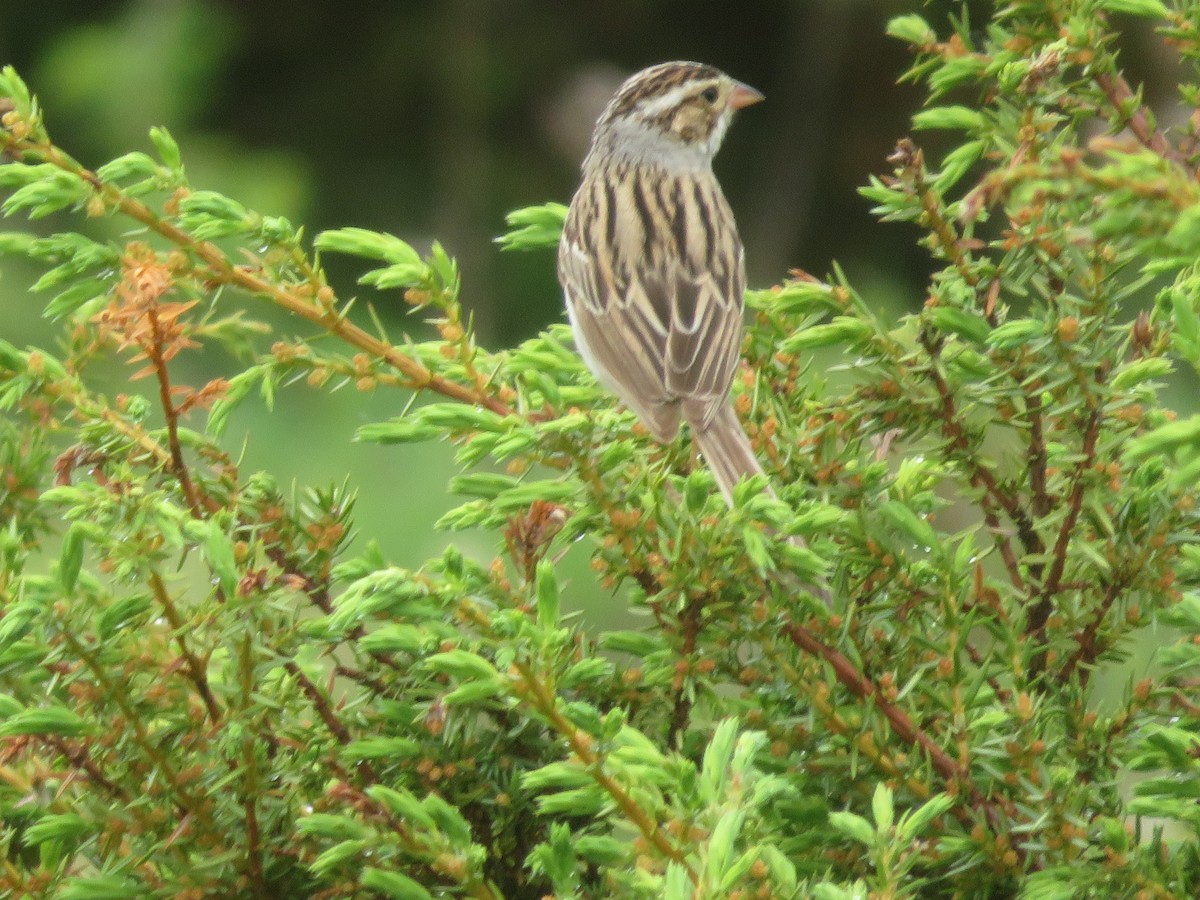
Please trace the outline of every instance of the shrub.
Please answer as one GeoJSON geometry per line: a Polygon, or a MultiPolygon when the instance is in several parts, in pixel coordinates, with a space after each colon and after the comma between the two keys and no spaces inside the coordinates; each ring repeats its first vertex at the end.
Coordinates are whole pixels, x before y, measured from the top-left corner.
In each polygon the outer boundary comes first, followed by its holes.
{"type": "MultiPolygon", "coordinates": [[[[1117,64],[1120,27],[1144,18],[1191,73],[1200,54],[1200,20],[1190,4],[1140,0],[1017,1],[973,32],[965,14],[939,30],[912,14],[892,20],[930,97],[912,127],[951,134],[937,154],[903,138],[885,175],[863,189],[883,220],[906,222],[936,263],[919,313],[885,320],[839,270],[824,282],[802,274],[754,292],[737,404],[780,497],[747,482],[729,511],[684,443],[660,448],[586,376],[560,325],[511,350],[486,351],[471,333],[454,261],[437,245],[424,257],[398,238],[348,227],[308,242],[294,225],[188,183],[181,151],[163,129],[151,130],[154,156],[137,150],[90,171],[50,139],[40,109],[12,68],[0,77],[3,212],[56,222],[54,230],[0,232],[0,250],[38,262],[46,316],[61,328],[58,348],[0,345],[0,512],[0,816],[8,894],[68,898],[264,896],[1025,897],[1187,897],[1199,892],[1200,560],[1195,483],[1200,471],[1200,416],[1177,418],[1164,393],[1200,366],[1200,117],[1165,129],[1117,64]],[[497,556],[478,562],[453,549],[413,571],[393,565],[371,546],[351,557],[352,498],[340,489],[281,490],[271,472],[245,472],[219,440],[232,409],[255,393],[269,400],[295,383],[415,393],[421,402],[357,435],[378,442],[444,442],[463,470],[449,488],[466,499],[440,526],[485,529],[497,556]],[[590,541],[600,582],[648,619],[646,628],[595,633],[562,612],[558,557],[575,540],[590,541]],[[396,291],[434,323],[432,341],[396,341],[333,290],[313,250],[366,259],[362,282],[396,291]],[[176,358],[223,345],[239,363],[206,384],[187,384],[176,358]],[[130,366],[119,394],[103,394],[99,363],[117,356],[130,366]],[[265,302],[291,315],[282,327],[249,318],[265,302]],[[133,229],[108,240],[86,224],[100,217],[133,229]],[[831,585],[832,609],[802,587],[819,578],[831,585]],[[1129,682],[1107,698],[1095,686],[1103,677],[1129,682]],[[1155,648],[1153,664],[1128,659],[1137,647],[1155,648]]],[[[564,210],[553,204],[513,213],[509,247],[553,246],[564,210]]],[[[1178,84],[1182,111],[1200,106],[1200,83],[1178,84]]]]}

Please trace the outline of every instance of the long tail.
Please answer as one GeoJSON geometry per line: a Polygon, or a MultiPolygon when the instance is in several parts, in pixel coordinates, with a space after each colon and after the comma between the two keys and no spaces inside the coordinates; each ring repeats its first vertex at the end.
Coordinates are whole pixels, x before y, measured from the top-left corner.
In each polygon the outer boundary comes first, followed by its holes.
{"type": "MultiPolygon", "coordinates": [[[[705,429],[694,431],[694,439],[706,463],[713,473],[727,504],[733,505],[733,489],[740,480],[764,471],[756,456],[753,448],[737,417],[732,404],[726,403],[705,429]]],[[[768,490],[774,495],[773,491],[768,485],[768,490]]]]}
{"type": "MultiPolygon", "coordinates": [[[[692,432],[695,442],[713,474],[728,505],[733,506],[733,489],[739,481],[747,477],[765,473],[737,416],[732,404],[725,404],[706,428],[692,432]]],[[[801,586],[831,609],[833,605],[831,593],[826,584],[805,584],[801,586]]],[[[806,547],[806,542],[798,534],[787,538],[797,546],[806,547]]],[[[773,496],[777,496],[769,483],[765,489],[773,496]]]]}

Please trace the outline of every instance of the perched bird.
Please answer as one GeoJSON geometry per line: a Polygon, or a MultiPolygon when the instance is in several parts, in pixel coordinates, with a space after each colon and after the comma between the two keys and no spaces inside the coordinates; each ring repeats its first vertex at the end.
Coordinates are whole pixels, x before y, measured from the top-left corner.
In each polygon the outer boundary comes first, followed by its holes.
{"type": "Polygon", "coordinates": [[[737,366],[743,329],[744,252],[732,212],[712,171],[712,162],[736,110],[763,100],[763,94],[708,65],[691,62],[672,62],[649,67],[626,80],[599,117],[582,170],[582,181],[567,214],[558,257],[558,272],[578,349],[594,375],[632,410],[660,443],[673,441],[683,418],[728,503],[738,480],[763,471],[731,404],[730,387],[737,366]]]}

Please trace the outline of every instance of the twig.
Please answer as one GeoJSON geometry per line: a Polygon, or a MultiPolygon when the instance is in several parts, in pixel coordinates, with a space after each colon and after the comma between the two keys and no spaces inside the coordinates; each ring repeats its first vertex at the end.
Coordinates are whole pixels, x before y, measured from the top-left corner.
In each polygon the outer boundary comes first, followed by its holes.
{"type": "Polygon", "coordinates": [[[1127,113],[1126,109],[1135,96],[1127,81],[1118,73],[1097,72],[1093,77],[1113,108],[1126,126],[1142,145],[1156,153],[1163,158],[1182,167],[1187,168],[1187,161],[1175,147],[1169,142],[1162,131],[1151,126],[1149,113],[1145,106],[1140,104],[1131,112],[1127,113]]]}
{"type": "MultiPolygon", "coordinates": [[[[1045,627],[1053,608],[1053,599],[1060,590],[1060,584],[1065,569],[1070,541],[1082,508],[1085,491],[1084,479],[1094,462],[1101,421],[1101,410],[1098,404],[1089,414],[1081,448],[1081,457],[1075,468],[1067,504],[1067,511],[1059,530],[1051,555],[1051,563],[1040,593],[1040,598],[1029,612],[1025,632],[1037,645],[1045,641],[1045,627]]],[[[1045,666],[1045,649],[1040,649],[1030,661],[1031,675],[1041,674],[1045,666]]]]}
{"type": "Polygon", "coordinates": [[[535,674],[527,663],[517,662],[512,665],[519,675],[525,696],[531,701],[531,705],[547,719],[555,731],[567,740],[572,752],[580,761],[587,772],[612,799],[648,842],[654,846],[664,857],[684,867],[693,884],[699,884],[699,877],[683,852],[672,842],[665,829],[642,809],[637,802],[605,769],[603,759],[595,750],[593,740],[565,718],[558,708],[555,694],[544,681],[535,674]]]}
{"type": "Polygon", "coordinates": [[[156,311],[152,307],[146,311],[154,339],[145,346],[145,353],[154,370],[159,387],[160,401],[166,423],[171,461],[171,472],[178,480],[185,499],[194,518],[204,518],[199,498],[184,457],[178,433],[178,412],[171,395],[171,386],[162,348],[162,336],[156,311]]]}
{"type": "MultiPolygon", "coordinates": [[[[268,896],[264,875],[259,821],[257,805],[261,790],[258,774],[258,766],[254,745],[255,735],[248,730],[242,739],[242,803],[245,815],[246,833],[246,868],[252,894],[257,898],[264,898],[268,896]]],[[[251,635],[246,632],[241,640],[239,650],[239,662],[240,700],[243,711],[249,708],[253,702],[254,684],[254,664],[251,635]]]]}
{"type": "Polygon", "coordinates": [[[111,678],[109,670],[99,662],[91,652],[70,631],[63,629],[60,633],[63,640],[75,656],[89,669],[107,698],[117,705],[133,732],[133,741],[156,769],[173,794],[176,804],[186,816],[196,816],[212,834],[220,833],[204,800],[185,787],[175,766],[159,742],[151,738],[140,712],[132,704],[122,683],[111,678]]]}
{"type": "Polygon", "coordinates": [[[124,788],[107,778],[87,751],[86,746],[79,742],[70,742],[57,736],[44,736],[43,740],[66,758],[77,769],[82,770],[92,782],[102,787],[113,797],[128,802],[129,794],[124,788]]]}
{"type": "MultiPolygon", "coordinates": [[[[690,662],[695,653],[697,640],[702,624],[702,614],[706,599],[702,596],[689,598],[678,620],[683,630],[683,643],[680,653],[680,657],[690,662]]],[[[676,693],[667,735],[667,745],[676,748],[679,736],[686,727],[690,716],[692,705],[687,689],[686,679],[681,679],[680,686],[676,693]]]]}
{"type": "Polygon", "coordinates": [[[840,683],[862,700],[868,700],[880,710],[900,737],[909,743],[918,745],[926,751],[933,767],[946,781],[964,787],[974,800],[985,802],[983,797],[969,781],[967,773],[924,731],[900,708],[886,699],[876,685],[839,651],[826,644],[801,625],[793,621],[787,624],[785,631],[796,646],[830,665],[840,683]]]}
{"type": "Polygon", "coordinates": [[[96,173],[84,167],[54,145],[18,139],[0,128],[0,145],[18,157],[31,156],[72,174],[87,182],[105,202],[200,260],[210,281],[239,287],[254,295],[268,298],[277,305],[321,327],[351,345],[384,360],[408,379],[408,385],[415,390],[429,390],[458,401],[483,407],[501,415],[513,413],[512,408],[496,396],[451,381],[437,374],[420,362],[355,325],[336,311],[336,302],[321,306],[302,295],[265,279],[245,267],[236,266],[214,243],[199,240],[154,212],[149,206],[127,195],[115,186],[102,180],[96,173]]]}
{"type": "Polygon", "coordinates": [[[1085,667],[1093,662],[1098,652],[1096,637],[1100,627],[1107,617],[1109,611],[1125,585],[1125,579],[1115,578],[1109,581],[1100,604],[1095,608],[1092,618],[1078,637],[1076,648],[1064,663],[1057,675],[1058,682],[1063,683],[1068,681],[1077,667],[1086,666],[1080,670],[1081,683],[1087,685],[1089,670],[1085,667]]]}
{"type": "Polygon", "coordinates": [[[1030,427],[1029,448],[1027,454],[1027,469],[1031,488],[1034,516],[1043,517],[1049,513],[1053,504],[1047,492],[1047,468],[1048,458],[1043,429],[1042,410],[1041,401],[1035,389],[1027,392],[1025,397],[1026,409],[1030,427]]]}
{"type": "MultiPolygon", "coordinates": [[[[978,460],[959,420],[955,400],[948,384],[937,367],[939,352],[937,347],[928,336],[923,335],[921,341],[931,360],[927,370],[939,398],[941,430],[968,469],[968,475],[972,485],[983,490],[984,494],[1000,507],[1017,528],[1017,534],[1027,554],[1036,555],[1044,551],[1043,543],[1027,512],[1020,504],[1016,497],[1001,489],[994,474],[978,460]]],[[[1006,554],[1001,547],[1013,583],[1020,588],[1022,581],[1015,555],[1009,550],[1006,554]]],[[[989,526],[996,534],[999,524],[993,513],[989,526]]],[[[985,518],[989,511],[985,508],[985,518]]]]}
{"type": "Polygon", "coordinates": [[[152,570],[148,576],[147,580],[155,598],[172,630],[173,636],[180,648],[188,675],[205,705],[209,719],[214,725],[219,723],[222,718],[221,709],[209,686],[205,665],[191,652],[186,639],[187,630],[164,583],[158,573],[152,570]]]}
{"type": "MultiPolygon", "coordinates": [[[[308,678],[294,661],[290,660],[284,663],[284,667],[296,680],[301,690],[308,699],[326,727],[339,743],[345,745],[354,739],[342,721],[338,718],[328,700],[312,681],[308,678]]],[[[360,774],[370,783],[378,783],[379,777],[368,762],[361,760],[357,765],[360,774]]]]}

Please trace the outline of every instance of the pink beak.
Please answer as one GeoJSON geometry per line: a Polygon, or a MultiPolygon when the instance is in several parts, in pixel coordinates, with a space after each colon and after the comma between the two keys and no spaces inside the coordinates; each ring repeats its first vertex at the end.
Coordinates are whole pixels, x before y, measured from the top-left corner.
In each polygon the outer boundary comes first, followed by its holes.
{"type": "Polygon", "coordinates": [[[761,92],[750,86],[740,82],[735,82],[733,91],[731,92],[728,103],[729,108],[736,110],[755,104],[763,100],[764,96],[761,92]]]}

